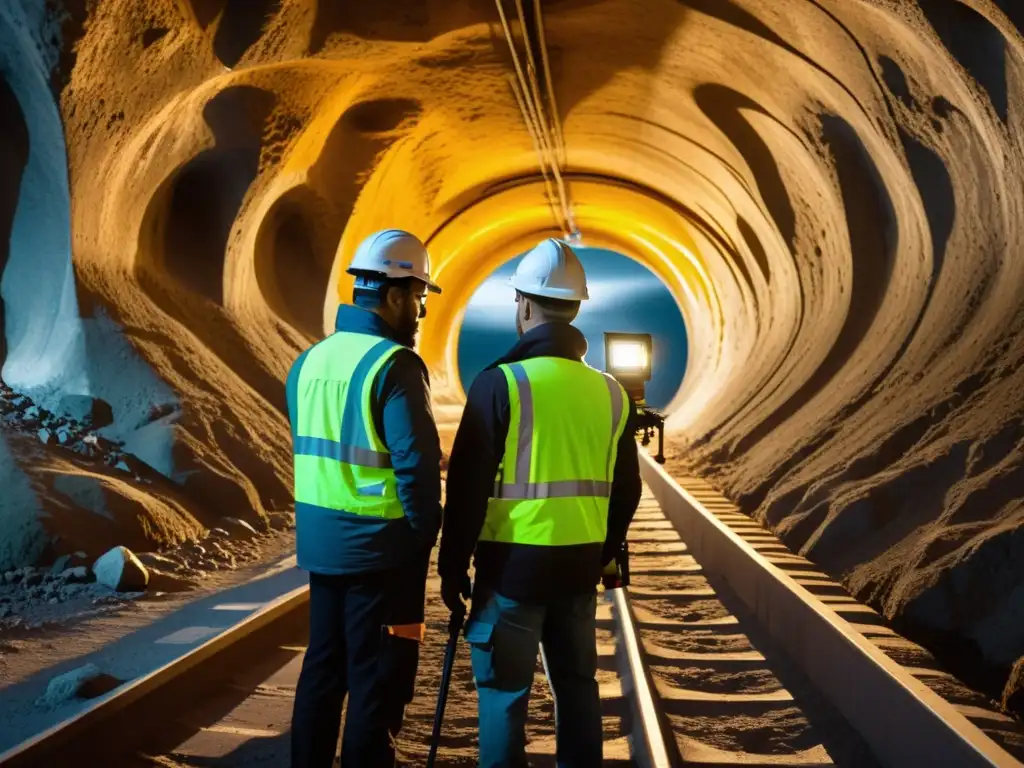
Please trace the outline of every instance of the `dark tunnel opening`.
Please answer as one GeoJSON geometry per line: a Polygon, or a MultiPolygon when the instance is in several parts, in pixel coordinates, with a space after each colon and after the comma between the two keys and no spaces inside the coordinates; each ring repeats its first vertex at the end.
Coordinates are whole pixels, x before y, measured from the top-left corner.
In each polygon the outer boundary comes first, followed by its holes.
{"type": "Polygon", "coordinates": [[[224,276],[228,243],[249,187],[256,179],[263,142],[263,134],[277,99],[271,94],[254,87],[242,86],[224,90],[208,103],[203,114],[215,137],[215,146],[197,156],[164,185],[164,189],[153,197],[142,228],[136,272],[141,285],[163,311],[193,330],[203,343],[230,367],[235,369],[268,403],[283,411],[283,384],[254,358],[246,341],[224,310],[224,276]],[[172,278],[169,285],[160,278],[161,273],[172,278]]]}
{"type": "Polygon", "coordinates": [[[234,67],[247,51],[260,37],[267,21],[277,14],[281,6],[281,0],[227,0],[227,4],[222,14],[213,42],[214,51],[218,58],[228,67],[234,67]]]}
{"type": "Polygon", "coordinates": [[[322,336],[322,308],[330,280],[330,271],[340,232],[337,227],[329,227],[324,223],[331,218],[326,212],[327,205],[308,187],[300,187],[289,192],[269,211],[258,233],[255,251],[255,272],[260,291],[273,311],[313,340],[322,336]]]}
{"type": "Polygon", "coordinates": [[[167,273],[189,289],[218,304],[222,303],[226,249],[234,223],[250,185],[255,180],[259,166],[263,127],[275,102],[272,95],[255,88],[241,87],[225,90],[209,102],[203,114],[215,137],[215,147],[200,154],[183,168],[173,182],[166,219],[163,260],[167,273]]]}
{"type": "Polygon", "coordinates": [[[725,135],[750,167],[760,192],[773,219],[787,243],[793,244],[796,233],[796,218],[790,198],[776,162],[769,147],[754,128],[743,118],[741,110],[749,110],[766,114],[761,106],[744,95],[725,86],[710,84],[695,88],[694,97],[697,104],[704,113],[725,135]]]}
{"type": "Polygon", "coordinates": [[[245,147],[232,150],[212,150],[197,157],[180,173],[171,193],[166,229],[165,262],[168,273],[188,288],[214,302],[222,303],[224,259],[232,225],[250,184],[256,174],[258,155],[245,147]]]}
{"type": "MultiPolygon", "coordinates": [[[[10,256],[13,227],[23,172],[27,164],[29,151],[29,131],[19,103],[13,91],[4,78],[0,76],[0,280],[3,274],[10,256]]],[[[5,307],[2,295],[0,295],[0,370],[7,357],[5,307]]]]}
{"type": "Polygon", "coordinates": [[[977,11],[956,0],[918,0],[921,9],[947,49],[987,94],[1000,119],[1004,122],[1008,119],[1009,97],[1006,70],[1007,46],[1002,33],[977,11]]]}

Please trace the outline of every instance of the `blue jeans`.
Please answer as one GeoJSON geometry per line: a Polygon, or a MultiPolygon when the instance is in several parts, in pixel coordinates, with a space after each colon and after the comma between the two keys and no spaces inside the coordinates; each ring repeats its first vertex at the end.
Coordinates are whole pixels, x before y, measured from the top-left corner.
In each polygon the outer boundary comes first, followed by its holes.
{"type": "Polygon", "coordinates": [[[522,603],[479,587],[474,594],[466,632],[479,699],[479,743],[481,768],[519,768],[527,765],[525,731],[530,690],[534,676],[539,645],[543,643],[546,666],[555,701],[557,764],[560,768],[592,768],[602,763],[602,719],[596,674],[597,664],[596,635],[596,593],[561,599],[543,605],[522,603]]]}

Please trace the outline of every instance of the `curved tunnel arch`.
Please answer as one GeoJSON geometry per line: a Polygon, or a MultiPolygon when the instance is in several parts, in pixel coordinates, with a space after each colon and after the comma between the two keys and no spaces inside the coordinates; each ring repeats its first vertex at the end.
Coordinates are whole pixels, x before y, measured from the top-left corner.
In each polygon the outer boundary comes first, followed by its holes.
{"type": "MultiPolygon", "coordinates": [[[[805,0],[648,0],[641,15],[634,0],[570,0],[545,4],[545,24],[573,194],[586,243],[622,252],[653,269],[677,297],[692,344],[691,364],[669,424],[679,468],[707,473],[752,513],[777,524],[792,546],[834,563],[837,531],[863,532],[843,561],[895,611],[940,574],[918,556],[951,518],[978,520],[978,487],[1000,466],[1016,479],[1020,437],[1000,430],[1019,413],[1019,283],[1024,139],[1019,129],[1024,50],[1011,0],[824,3],[805,0]],[[875,521],[919,514],[897,478],[911,477],[937,490],[926,524],[907,535],[875,521]],[[947,454],[962,477],[937,477],[947,454]],[[960,460],[987,451],[985,462],[960,460]]],[[[78,52],[79,76],[62,100],[71,151],[76,269],[89,288],[147,332],[172,326],[190,338],[172,379],[158,342],[149,342],[148,357],[183,393],[184,409],[214,423],[225,399],[240,421],[238,453],[251,450],[249,434],[267,435],[261,459],[286,478],[288,462],[286,420],[266,408],[302,346],[330,325],[338,298],[347,298],[350,284],[341,267],[361,238],[384,226],[401,226],[429,242],[446,294],[434,301],[421,339],[438,398],[457,405],[463,396],[454,361],[461,308],[490,268],[558,230],[535,172],[536,158],[507,81],[511,65],[491,1],[410,0],[408,18],[354,5],[331,17],[327,3],[286,2],[258,33],[254,24],[237,40],[238,68],[228,72],[217,57],[215,9],[245,4],[205,0],[207,26],[181,16],[182,3],[155,0],[146,10],[167,34],[141,47],[128,0],[99,3],[78,52]],[[266,125],[252,128],[261,161],[225,247],[221,285],[229,355],[202,336],[203,312],[172,324],[129,273],[146,240],[132,233],[174,169],[211,146],[199,115],[215,93],[236,86],[260,87],[278,96],[266,125]],[[127,76],[126,61],[170,78],[166,94],[141,88],[127,76]],[[309,281],[280,282],[289,253],[299,253],[309,281]],[[313,187],[321,203],[293,189],[313,187]],[[108,124],[114,104],[125,118],[108,124]],[[302,241],[300,219],[316,243],[302,241]]],[[[222,453],[203,429],[188,425],[191,451],[222,453]]],[[[956,541],[964,572],[977,567],[970,541],[956,541]]]]}
{"type": "MultiPolygon", "coordinates": [[[[715,383],[715,373],[720,367],[724,321],[719,297],[705,265],[705,259],[723,260],[723,254],[699,248],[692,234],[694,225],[649,193],[606,180],[579,180],[569,176],[576,205],[576,218],[588,246],[606,248],[633,258],[660,278],[676,300],[683,316],[691,349],[686,382],[667,409],[678,414],[685,403],[694,408],[715,383]]],[[[438,382],[436,397],[442,401],[461,402],[465,396],[458,372],[457,355],[462,316],[469,299],[494,269],[550,236],[561,236],[544,196],[542,181],[522,179],[478,200],[452,216],[426,240],[436,278],[445,293],[431,298],[431,309],[421,328],[419,351],[438,382]]],[[[351,294],[352,278],[335,264],[337,290],[328,294],[324,317],[333,319],[333,308],[351,294]]]]}

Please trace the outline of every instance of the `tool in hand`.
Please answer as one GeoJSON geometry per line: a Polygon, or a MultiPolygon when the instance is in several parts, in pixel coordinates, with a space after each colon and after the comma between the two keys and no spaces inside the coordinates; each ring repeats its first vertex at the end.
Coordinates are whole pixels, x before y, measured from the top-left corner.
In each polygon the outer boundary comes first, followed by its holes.
{"type": "Polygon", "coordinates": [[[435,715],[429,753],[426,765],[430,768],[434,765],[439,744],[443,720],[452,671],[456,655],[459,636],[461,632],[465,618],[465,610],[452,612],[448,627],[449,636],[447,641],[435,715]]]}

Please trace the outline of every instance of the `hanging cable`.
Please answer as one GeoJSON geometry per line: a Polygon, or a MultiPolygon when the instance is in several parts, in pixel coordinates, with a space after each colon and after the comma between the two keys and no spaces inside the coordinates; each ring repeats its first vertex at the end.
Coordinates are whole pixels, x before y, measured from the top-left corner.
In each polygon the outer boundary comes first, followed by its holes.
{"type": "Polygon", "coordinates": [[[545,37],[541,7],[541,0],[534,0],[535,19],[546,87],[553,123],[555,143],[559,154],[558,161],[563,167],[567,162],[563,133],[555,96],[545,37]]]}
{"type": "MultiPolygon", "coordinates": [[[[547,119],[543,119],[542,129],[548,154],[547,160],[551,167],[558,191],[564,215],[567,235],[576,235],[576,229],[567,192],[561,172],[560,164],[557,154],[557,140],[547,119]]],[[[534,101],[539,119],[548,117],[541,98],[540,90],[534,58],[527,30],[523,0],[515,0],[515,3],[526,50],[526,68],[534,101]]],[[[543,38],[539,36],[538,47],[543,51],[545,47],[543,38]]]]}
{"type": "MultiPolygon", "coordinates": [[[[556,210],[556,197],[552,188],[552,176],[557,194],[557,203],[564,230],[571,238],[578,238],[579,234],[576,228],[568,193],[562,177],[560,165],[564,160],[564,142],[561,136],[561,127],[557,114],[545,47],[541,36],[540,43],[549,99],[557,129],[552,131],[541,96],[534,59],[528,37],[522,0],[516,0],[517,11],[526,49],[525,73],[503,5],[501,0],[495,1],[515,70],[515,76],[510,76],[510,82],[525,123],[534,145],[550,204],[556,210]]],[[[540,14],[539,2],[534,9],[538,22],[540,14]]]]}
{"type": "MultiPolygon", "coordinates": [[[[539,157],[543,155],[536,129],[533,125],[519,84],[514,75],[509,75],[510,84],[518,104],[536,153],[539,157]]],[[[556,195],[550,178],[542,163],[541,170],[548,201],[551,207],[553,216],[557,219],[560,213],[556,204],[556,195]]]]}

